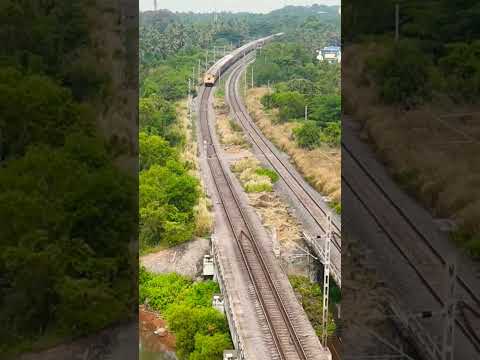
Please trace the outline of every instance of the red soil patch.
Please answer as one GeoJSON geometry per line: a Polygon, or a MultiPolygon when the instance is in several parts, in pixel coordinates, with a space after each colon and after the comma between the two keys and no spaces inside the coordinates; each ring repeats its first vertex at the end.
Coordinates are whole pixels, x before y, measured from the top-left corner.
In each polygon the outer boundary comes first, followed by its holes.
{"type": "Polygon", "coordinates": [[[147,309],[144,305],[139,306],[140,337],[142,346],[152,352],[175,351],[175,336],[167,330],[166,334],[162,336],[157,335],[153,332],[159,328],[167,328],[166,321],[163,319],[156,313],[147,309]]]}

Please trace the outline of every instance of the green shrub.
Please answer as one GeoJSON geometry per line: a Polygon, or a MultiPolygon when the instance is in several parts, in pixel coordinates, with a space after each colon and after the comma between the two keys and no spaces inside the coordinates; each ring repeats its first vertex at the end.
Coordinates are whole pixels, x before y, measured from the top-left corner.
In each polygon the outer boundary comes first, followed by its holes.
{"type": "Polygon", "coordinates": [[[417,44],[409,40],[403,40],[387,48],[385,53],[381,55],[374,54],[367,60],[367,68],[372,71],[379,85],[380,96],[386,104],[401,104],[410,106],[418,104],[422,102],[430,96],[431,90],[429,84],[429,78],[430,68],[432,65],[430,60],[421,50],[417,44]]]}
{"type": "Polygon", "coordinates": [[[326,126],[321,129],[321,134],[320,139],[322,143],[325,143],[331,146],[339,146],[341,141],[341,124],[338,122],[331,122],[326,124],[326,126]]]}
{"type": "Polygon", "coordinates": [[[272,192],[273,190],[271,183],[267,182],[261,182],[251,181],[246,183],[245,183],[244,187],[246,192],[248,193],[267,192],[272,192]]]}
{"type": "Polygon", "coordinates": [[[298,146],[308,149],[312,149],[320,145],[321,141],[322,132],[320,128],[313,122],[307,122],[294,129],[293,134],[298,146]]]}
{"type": "Polygon", "coordinates": [[[255,173],[259,175],[268,176],[270,179],[272,183],[274,183],[279,180],[279,175],[274,170],[267,168],[257,168],[255,171],[255,173]]]}
{"type": "MultiPolygon", "coordinates": [[[[322,327],[323,305],[322,289],[318,283],[313,283],[307,278],[303,276],[289,276],[290,282],[295,292],[301,296],[301,303],[308,317],[318,336],[321,337],[322,327]]],[[[332,287],[333,291],[330,294],[330,299],[335,300],[330,302],[332,306],[335,302],[340,301],[340,295],[338,292],[338,288],[332,287]]],[[[336,326],[333,320],[333,314],[329,313],[328,333],[330,334],[334,333],[336,329],[336,326]]]]}
{"type": "Polygon", "coordinates": [[[179,359],[214,359],[226,349],[232,346],[228,330],[228,325],[224,315],[211,306],[212,296],[220,291],[218,284],[212,281],[198,282],[193,282],[189,279],[181,275],[173,273],[167,274],[154,274],[147,272],[142,266],[139,277],[140,303],[146,303],[153,309],[161,312],[167,322],[170,329],[176,334],[176,352],[179,359]]]}

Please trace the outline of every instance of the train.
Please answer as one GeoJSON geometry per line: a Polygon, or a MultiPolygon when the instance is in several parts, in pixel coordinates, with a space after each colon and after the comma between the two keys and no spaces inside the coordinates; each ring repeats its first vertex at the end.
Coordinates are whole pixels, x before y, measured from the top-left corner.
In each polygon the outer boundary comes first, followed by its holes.
{"type": "Polygon", "coordinates": [[[236,49],[216,62],[205,74],[204,77],[203,82],[205,86],[210,87],[214,86],[219,77],[234,63],[241,58],[253,50],[262,46],[267,42],[275,38],[283,35],[283,33],[277,33],[248,43],[236,49]]]}

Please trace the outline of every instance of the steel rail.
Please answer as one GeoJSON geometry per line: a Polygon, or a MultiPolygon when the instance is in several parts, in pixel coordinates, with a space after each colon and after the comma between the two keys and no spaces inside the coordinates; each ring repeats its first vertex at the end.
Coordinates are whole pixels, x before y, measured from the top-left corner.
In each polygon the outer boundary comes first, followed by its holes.
{"type": "MultiPolygon", "coordinates": [[[[342,142],[342,147],[354,161],[381,193],[386,200],[392,205],[403,220],[405,220],[415,233],[419,236],[422,241],[441,263],[441,265],[447,265],[447,262],[444,258],[438,251],[430,242],[425,235],[413,222],[410,218],[395,202],[382,187],[377,180],[354,155],[353,153],[346,144],[342,142]]],[[[477,305],[480,307],[480,299],[473,291],[467,283],[457,274],[457,280],[462,289],[467,292],[477,305]]]]}
{"type": "MultiPolygon", "coordinates": [[[[318,210],[325,216],[329,215],[320,205],[317,200],[313,197],[303,184],[284,162],[276,153],[276,149],[265,140],[264,136],[258,128],[251,121],[240,104],[239,96],[236,88],[242,69],[242,64],[232,70],[232,81],[233,85],[228,88],[228,95],[229,101],[238,117],[241,124],[252,141],[265,157],[270,164],[284,181],[287,186],[292,192],[322,231],[327,232],[315,215],[313,214],[314,210],[306,204],[305,196],[312,201],[318,210]],[[296,184],[304,193],[303,195],[298,192],[291,183],[282,173],[267,155],[266,151],[262,149],[261,143],[267,147],[270,155],[271,153],[296,184]],[[255,140],[254,133],[260,140],[255,140]]],[[[333,244],[341,254],[341,246],[336,237],[341,237],[341,231],[337,225],[332,223],[336,231],[333,240],[333,244]]]]}
{"type": "MultiPolygon", "coordinates": [[[[387,237],[400,254],[415,273],[431,295],[442,307],[445,304],[441,297],[436,291],[435,286],[431,285],[428,279],[424,276],[419,268],[409,256],[403,248],[398,244],[378,217],[368,206],[345,176],[342,174],[342,184],[344,183],[387,237]]],[[[354,156],[352,151],[342,142],[342,147],[354,162],[381,192],[384,197],[394,208],[398,213],[427,244],[434,254],[438,256],[443,260],[442,265],[447,263],[441,256],[436,249],[433,248],[426,238],[411,220],[405,214],[377,181],[368,171],[360,161],[354,156]]],[[[480,351],[480,339],[478,335],[457,319],[455,319],[455,323],[466,337],[472,344],[479,353],[480,351]]],[[[471,295],[474,300],[478,301],[470,288],[467,288],[467,293],[471,295]]],[[[463,286],[468,286],[464,283],[459,283],[463,286]]]]}
{"type": "Polygon", "coordinates": [[[297,354],[300,359],[304,360],[308,359],[307,355],[281,297],[280,293],[271,276],[268,267],[257,242],[246,215],[240,203],[237,195],[229,177],[220,161],[213,139],[208,121],[208,100],[212,89],[205,88],[201,98],[200,111],[200,116],[202,139],[207,142],[207,161],[209,165],[215,185],[219,193],[225,195],[225,190],[229,194],[233,200],[233,204],[226,204],[226,200],[221,195],[220,197],[230,228],[239,247],[242,259],[247,269],[248,274],[266,319],[269,329],[272,334],[279,356],[283,359],[287,359],[286,355],[283,349],[285,345],[277,335],[277,330],[275,326],[267,304],[261,293],[262,284],[259,283],[259,277],[264,277],[275,301],[282,318],[282,322],[286,327],[288,331],[290,340],[288,345],[293,344],[297,354]],[[247,239],[251,245],[254,253],[254,258],[248,256],[242,237],[247,239]],[[230,212],[234,210],[228,205],[234,205],[240,215],[239,224],[233,218],[230,212]],[[251,262],[258,262],[261,268],[262,273],[255,275],[251,262]],[[244,228],[245,231],[236,232],[236,227],[244,228]],[[216,173],[215,164],[220,169],[220,174],[216,173]],[[223,187],[218,176],[220,176],[225,183],[223,187]]]}

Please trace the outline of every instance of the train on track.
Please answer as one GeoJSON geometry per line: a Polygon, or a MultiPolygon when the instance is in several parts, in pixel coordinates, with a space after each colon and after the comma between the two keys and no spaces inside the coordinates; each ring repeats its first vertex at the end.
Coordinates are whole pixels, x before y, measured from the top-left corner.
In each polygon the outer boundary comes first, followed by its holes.
{"type": "Polygon", "coordinates": [[[236,49],[218,61],[205,73],[203,81],[205,86],[210,87],[214,86],[219,77],[233,64],[241,58],[250,52],[255,49],[263,46],[266,42],[270,41],[276,37],[283,35],[283,33],[278,33],[248,43],[236,49]]]}

